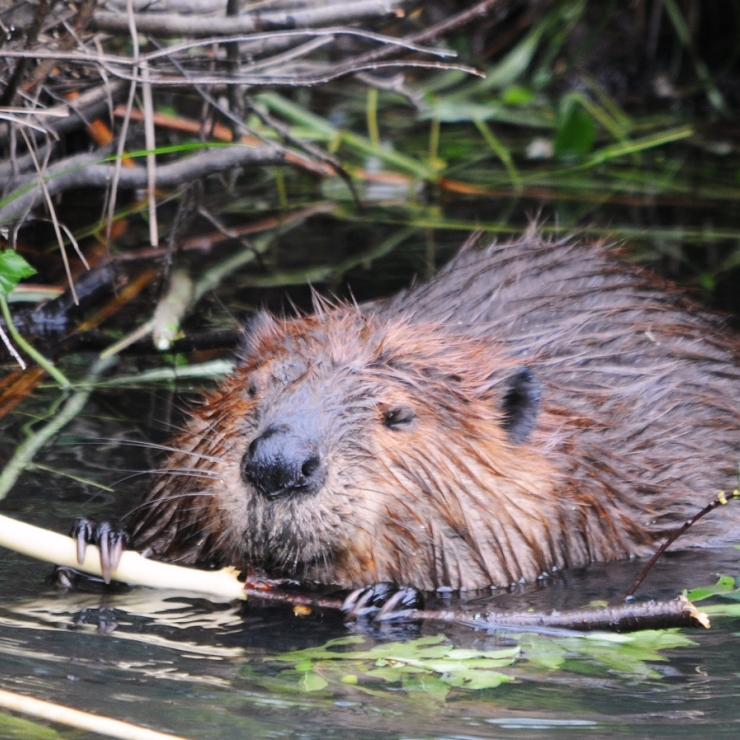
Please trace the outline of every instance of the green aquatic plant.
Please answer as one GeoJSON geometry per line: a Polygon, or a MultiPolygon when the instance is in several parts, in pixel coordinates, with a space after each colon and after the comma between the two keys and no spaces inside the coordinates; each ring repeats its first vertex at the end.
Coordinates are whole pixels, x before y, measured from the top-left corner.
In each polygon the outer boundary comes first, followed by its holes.
{"type": "Polygon", "coordinates": [[[365,649],[357,649],[369,639],[358,635],[333,639],[320,646],[291,651],[265,658],[264,663],[271,665],[292,664],[289,669],[267,676],[253,665],[245,668],[250,677],[262,683],[267,682],[271,690],[291,693],[340,692],[342,686],[366,693],[400,690],[409,696],[418,693],[430,695],[436,700],[444,701],[451,690],[468,691],[491,690],[521,678],[534,679],[538,676],[556,671],[582,675],[623,676],[658,679],[662,676],[650,664],[668,660],[663,651],[695,645],[693,641],[678,630],[647,630],[628,635],[597,633],[578,635],[571,633],[555,636],[527,633],[506,635],[509,645],[497,648],[455,647],[444,635],[426,636],[411,640],[376,643],[365,649]]]}

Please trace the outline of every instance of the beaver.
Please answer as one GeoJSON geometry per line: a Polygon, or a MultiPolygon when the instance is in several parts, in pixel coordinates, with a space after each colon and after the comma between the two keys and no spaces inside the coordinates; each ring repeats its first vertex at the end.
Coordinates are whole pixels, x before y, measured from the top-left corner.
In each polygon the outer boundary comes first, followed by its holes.
{"type": "MultiPolygon", "coordinates": [[[[605,244],[584,246],[572,240],[545,241],[533,229],[520,240],[479,249],[469,244],[431,281],[410,288],[392,298],[361,305],[315,298],[314,314],[281,319],[261,311],[248,324],[237,370],[194,411],[158,478],[137,512],[129,531],[134,546],[149,556],[182,564],[260,568],[272,575],[351,588],[387,581],[423,589],[475,589],[536,580],[563,568],[649,554],[660,540],[722,488],[735,487],[740,456],[740,344],[722,317],[702,308],[668,282],[618,260],[605,244]]],[[[722,545],[737,535],[740,507],[730,507],[691,528],[679,545],[722,545]]]]}

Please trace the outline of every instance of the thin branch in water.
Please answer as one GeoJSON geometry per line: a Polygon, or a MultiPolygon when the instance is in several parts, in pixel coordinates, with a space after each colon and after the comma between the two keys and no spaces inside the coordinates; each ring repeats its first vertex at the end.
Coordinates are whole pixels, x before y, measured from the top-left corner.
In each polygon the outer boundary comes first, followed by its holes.
{"type": "Polygon", "coordinates": [[[720,506],[725,505],[732,499],[740,498],[740,490],[736,489],[728,494],[724,491],[720,491],[715,499],[711,501],[701,510],[695,515],[685,522],[669,536],[653,555],[640,573],[635,581],[625,595],[625,599],[630,599],[634,594],[659,558],[673,542],[696,522],[712,511],[720,506]]]}
{"type": "Polygon", "coordinates": [[[246,98],[250,111],[260,119],[262,123],[276,131],[286,143],[297,146],[327,165],[338,175],[347,186],[359,211],[363,211],[363,205],[358,192],[351,177],[344,167],[340,164],[339,160],[323,150],[307,141],[300,141],[290,134],[289,127],[262,110],[251,98],[246,98]]]}
{"type": "MultiPolygon", "coordinates": [[[[663,629],[671,627],[700,627],[709,628],[709,619],[684,597],[680,596],[675,600],[667,602],[651,602],[610,607],[547,612],[528,611],[524,612],[494,611],[477,614],[456,610],[414,610],[404,615],[404,621],[427,621],[459,624],[477,629],[518,631],[571,630],[581,632],[602,630],[607,631],[628,632],[646,629],[663,629]]],[[[280,582],[251,583],[247,581],[245,592],[247,597],[269,603],[283,604],[312,609],[323,609],[343,611],[343,600],[335,598],[275,590],[280,582]]]]}
{"type": "Polygon", "coordinates": [[[126,740],[186,740],[182,737],[160,732],[108,717],[77,710],[58,704],[37,699],[5,690],[0,690],[0,707],[9,710],[33,716],[48,722],[61,724],[81,730],[126,740]]]}

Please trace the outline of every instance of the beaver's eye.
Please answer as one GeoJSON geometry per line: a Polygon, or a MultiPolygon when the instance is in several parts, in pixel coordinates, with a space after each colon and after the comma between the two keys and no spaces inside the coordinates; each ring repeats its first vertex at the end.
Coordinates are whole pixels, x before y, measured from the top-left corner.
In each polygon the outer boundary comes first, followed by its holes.
{"type": "Polygon", "coordinates": [[[409,426],[416,419],[416,414],[413,409],[407,406],[403,406],[390,409],[383,413],[383,422],[387,428],[398,429],[409,426]]]}
{"type": "Polygon", "coordinates": [[[247,387],[247,397],[251,399],[255,398],[257,394],[257,387],[255,383],[254,382],[250,382],[247,387]]]}

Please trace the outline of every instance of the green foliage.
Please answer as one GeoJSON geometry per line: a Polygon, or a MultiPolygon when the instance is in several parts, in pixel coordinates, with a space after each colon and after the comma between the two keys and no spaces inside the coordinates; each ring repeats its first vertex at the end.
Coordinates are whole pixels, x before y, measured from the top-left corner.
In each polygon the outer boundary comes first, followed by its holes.
{"type": "Polygon", "coordinates": [[[531,663],[532,667],[550,671],[565,670],[588,675],[599,675],[606,672],[645,678],[660,678],[661,674],[650,667],[650,662],[662,662],[668,660],[660,651],[695,645],[693,641],[678,630],[645,630],[627,635],[612,633],[590,633],[581,637],[551,638],[534,635],[526,635],[522,641],[523,656],[531,663]]]}
{"type": "Polygon", "coordinates": [[[722,603],[703,605],[701,610],[711,616],[740,617],[740,591],[734,578],[727,576],[720,576],[717,582],[710,586],[697,588],[685,594],[687,598],[693,602],[701,601],[710,598],[719,598],[722,603]]]}
{"type": "Polygon", "coordinates": [[[520,652],[518,647],[492,651],[459,649],[450,646],[444,636],[425,637],[410,641],[378,644],[367,650],[349,651],[340,649],[363,642],[365,638],[353,636],[331,640],[323,646],[285,653],[275,658],[281,662],[294,663],[293,670],[282,675],[296,680],[302,691],[321,691],[332,683],[340,683],[368,688],[379,682],[399,685],[407,691],[424,691],[443,699],[451,687],[473,689],[495,688],[505,682],[512,681],[513,677],[501,673],[498,669],[512,664],[520,652]]]}
{"type": "Polygon", "coordinates": [[[0,295],[5,296],[23,279],[36,273],[35,269],[29,265],[27,261],[16,251],[9,249],[0,251],[0,295]]]}
{"type": "Polygon", "coordinates": [[[697,588],[685,594],[686,598],[692,602],[696,602],[704,600],[711,597],[719,595],[740,600],[739,591],[735,590],[735,579],[728,576],[720,576],[715,585],[697,588]]]}
{"type": "Polygon", "coordinates": [[[649,664],[667,660],[661,651],[694,645],[693,641],[677,630],[639,632],[628,635],[598,633],[568,637],[554,637],[531,634],[511,635],[512,646],[499,649],[456,648],[442,635],[424,637],[409,641],[374,644],[367,649],[351,649],[367,641],[363,636],[351,636],[331,640],[322,646],[288,652],[265,659],[267,663],[292,664],[291,668],[270,677],[261,676],[251,667],[244,669],[252,678],[268,684],[269,690],[295,694],[324,692],[331,694],[355,691],[376,695],[386,687],[392,691],[403,690],[407,696],[423,695],[436,701],[444,701],[450,690],[476,691],[496,689],[520,677],[530,678],[555,671],[567,671],[588,676],[599,675],[619,675],[655,679],[662,677],[649,664]]]}
{"type": "Polygon", "coordinates": [[[532,91],[528,88],[521,85],[511,85],[502,91],[501,99],[507,106],[522,106],[530,104],[534,99],[535,97],[532,91]]]}
{"type": "Polygon", "coordinates": [[[7,739],[16,738],[24,740],[59,740],[62,736],[55,730],[42,724],[27,720],[23,718],[9,715],[4,713],[0,713],[0,736],[7,739]]]}
{"type": "Polygon", "coordinates": [[[568,94],[560,101],[557,119],[557,128],[554,146],[555,155],[559,158],[566,159],[584,156],[591,151],[595,137],[595,123],[592,117],[585,109],[576,95],[568,94]]]}

